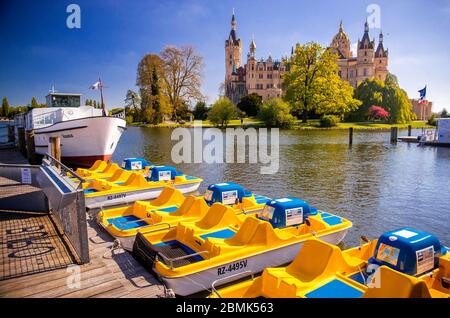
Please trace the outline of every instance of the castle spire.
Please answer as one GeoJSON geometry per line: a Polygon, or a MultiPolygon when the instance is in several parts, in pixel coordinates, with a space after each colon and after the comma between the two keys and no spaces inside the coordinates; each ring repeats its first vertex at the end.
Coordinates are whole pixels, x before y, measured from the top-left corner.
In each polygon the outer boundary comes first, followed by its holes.
{"type": "Polygon", "coordinates": [[[236,30],[236,25],[235,12],[234,7],[232,13],[232,18],[231,22],[232,30],[236,30]]]}
{"type": "Polygon", "coordinates": [[[383,34],[381,29],[380,28],[379,41],[381,44],[383,41],[383,34]]]}
{"type": "Polygon", "coordinates": [[[343,22],[341,18],[340,22],[340,26],[339,31],[342,32],[343,32],[343,22]]]}
{"type": "Polygon", "coordinates": [[[367,33],[369,32],[369,27],[367,17],[365,23],[364,28],[364,32],[367,33]]]}

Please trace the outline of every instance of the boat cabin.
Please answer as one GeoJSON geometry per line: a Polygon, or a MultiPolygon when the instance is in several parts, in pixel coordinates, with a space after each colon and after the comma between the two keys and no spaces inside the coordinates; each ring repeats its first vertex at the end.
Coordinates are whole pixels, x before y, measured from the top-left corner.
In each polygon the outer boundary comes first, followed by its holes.
{"type": "Polygon", "coordinates": [[[252,197],[252,192],[247,190],[239,184],[228,182],[223,183],[218,183],[209,185],[204,195],[205,200],[208,205],[211,205],[217,202],[227,205],[233,205],[237,203],[237,201],[242,202],[243,197],[252,197]]]}
{"type": "Polygon", "coordinates": [[[122,161],[121,166],[123,169],[131,171],[136,170],[141,170],[148,166],[152,166],[153,165],[145,160],[147,159],[141,158],[126,158],[122,161]]]}
{"type": "Polygon", "coordinates": [[[384,233],[378,240],[373,257],[369,259],[369,264],[374,264],[379,266],[384,265],[408,275],[415,276],[423,274],[432,270],[439,266],[439,257],[447,252],[447,250],[434,235],[421,231],[405,227],[400,229],[384,233]]]}
{"type": "Polygon", "coordinates": [[[310,215],[317,214],[317,210],[304,201],[294,197],[283,197],[285,198],[274,199],[266,203],[266,205],[263,210],[258,217],[263,220],[268,221],[275,228],[282,228],[292,226],[297,226],[303,224],[305,219],[310,215]]]}
{"type": "Polygon", "coordinates": [[[61,93],[51,92],[53,93],[49,93],[46,97],[46,103],[47,107],[80,107],[81,105],[81,94],[67,93],[61,93]]]}
{"type": "Polygon", "coordinates": [[[85,118],[101,116],[103,115],[102,109],[97,109],[91,106],[81,106],[81,94],[65,93],[58,93],[52,92],[46,96],[46,103],[47,107],[43,108],[34,108],[26,114],[26,119],[25,126],[26,130],[44,128],[55,124],[61,122],[85,118]]]}
{"type": "Polygon", "coordinates": [[[147,181],[167,181],[174,180],[176,175],[177,176],[183,175],[183,173],[177,171],[175,167],[171,166],[155,166],[151,168],[149,177],[147,177],[147,181]]]}
{"type": "Polygon", "coordinates": [[[449,143],[450,145],[450,118],[438,118],[437,121],[436,127],[437,133],[437,141],[443,143],[449,143]]]}

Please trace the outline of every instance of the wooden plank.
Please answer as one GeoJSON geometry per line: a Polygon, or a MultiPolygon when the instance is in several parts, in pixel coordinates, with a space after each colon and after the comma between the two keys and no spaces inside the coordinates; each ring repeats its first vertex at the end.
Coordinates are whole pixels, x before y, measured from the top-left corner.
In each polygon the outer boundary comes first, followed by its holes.
{"type": "Polygon", "coordinates": [[[83,298],[92,297],[96,295],[117,289],[123,287],[120,282],[119,282],[115,280],[111,280],[91,287],[85,288],[79,291],[63,295],[62,298],[83,298]]]}

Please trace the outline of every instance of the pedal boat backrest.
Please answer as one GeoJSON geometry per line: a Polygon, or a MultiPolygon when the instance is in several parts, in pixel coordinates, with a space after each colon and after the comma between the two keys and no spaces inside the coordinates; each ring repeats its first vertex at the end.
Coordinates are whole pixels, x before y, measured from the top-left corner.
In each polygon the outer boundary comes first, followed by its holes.
{"type": "Polygon", "coordinates": [[[425,282],[414,277],[397,271],[383,265],[384,266],[379,267],[379,285],[374,284],[374,288],[368,288],[362,297],[367,298],[430,298],[431,296],[430,292],[425,282]]]}
{"type": "Polygon", "coordinates": [[[190,195],[185,198],[179,209],[174,212],[170,213],[171,216],[182,216],[186,218],[190,218],[192,217],[199,218],[205,215],[209,208],[209,207],[206,203],[202,198],[193,196],[194,195],[190,195]]]}
{"type": "Polygon", "coordinates": [[[166,187],[165,187],[157,198],[150,201],[150,204],[154,206],[161,206],[167,204],[181,205],[185,200],[186,199],[180,190],[168,186],[166,187]]]}
{"type": "Polygon", "coordinates": [[[126,180],[131,176],[132,172],[125,170],[121,169],[117,169],[113,174],[108,180],[109,182],[113,182],[113,183],[120,180],[126,180]]]}
{"type": "Polygon", "coordinates": [[[235,211],[231,207],[218,203],[214,203],[208,210],[202,219],[196,222],[196,227],[203,229],[210,229],[214,227],[224,227],[233,226],[238,227],[243,223],[236,215],[235,211]]]}
{"type": "Polygon", "coordinates": [[[142,188],[148,187],[149,184],[143,175],[138,173],[132,173],[131,175],[125,182],[122,186],[139,187],[144,187],[142,188]]]}

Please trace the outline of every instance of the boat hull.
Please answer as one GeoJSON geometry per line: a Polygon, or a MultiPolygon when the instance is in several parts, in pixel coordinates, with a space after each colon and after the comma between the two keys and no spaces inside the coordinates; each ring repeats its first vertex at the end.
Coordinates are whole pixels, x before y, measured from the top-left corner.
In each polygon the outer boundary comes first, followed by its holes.
{"type": "Polygon", "coordinates": [[[61,158],[63,162],[79,166],[90,166],[97,160],[102,160],[106,161],[110,159],[115,150],[121,136],[126,127],[126,123],[123,119],[111,117],[89,117],[85,118],[63,121],[47,127],[34,130],[35,138],[34,136],[36,153],[42,156],[48,152],[50,137],[60,137],[61,153],[61,158]]]}
{"type": "MultiPolygon", "coordinates": [[[[261,272],[266,268],[284,265],[293,261],[297,255],[304,242],[302,241],[297,243],[286,246],[267,252],[248,257],[244,257],[225,264],[220,265],[195,273],[175,278],[171,278],[160,276],[168,288],[172,289],[177,295],[186,296],[206,290],[210,290],[213,282],[219,279],[227,278],[227,274],[235,276],[229,280],[223,280],[225,284],[241,278],[236,274],[248,272],[257,273],[261,272]],[[239,264],[240,269],[232,272],[224,272],[224,269],[235,264],[239,264]]],[[[335,245],[341,242],[347,233],[348,228],[339,231],[317,237],[324,241],[335,245]]]]}
{"type": "MultiPolygon", "coordinates": [[[[108,194],[92,197],[85,197],[85,204],[87,209],[95,209],[99,208],[102,209],[105,207],[112,206],[125,205],[136,201],[143,200],[149,200],[157,198],[162,191],[166,186],[162,186],[160,187],[131,191],[117,192],[113,194],[108,194]]],[[[173,185],[171,186],[179,190],[183,193],[188,193],[197,191],[199,187],[201,182],[194,182],[187,184],[173,185]]]]}

